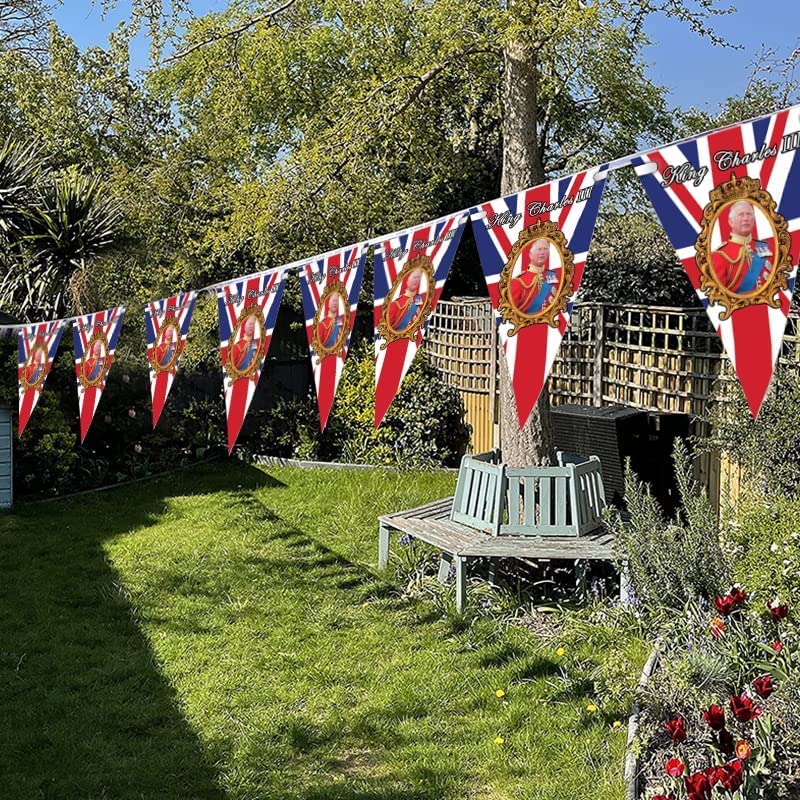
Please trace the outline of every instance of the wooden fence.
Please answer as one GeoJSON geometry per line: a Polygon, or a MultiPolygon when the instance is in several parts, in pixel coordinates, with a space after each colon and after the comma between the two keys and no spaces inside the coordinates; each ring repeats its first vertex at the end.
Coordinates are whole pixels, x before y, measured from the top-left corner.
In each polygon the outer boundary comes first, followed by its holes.
{"type": "MultiPolygon", "coordinates": [[[[721,343],[703,309],[576,303],[548,383],[552,404],[573,403],[598,406],[619,405],[650,411],[686,414],[692,416],[692,434],[707,434],[707,423],[703,421],[711,402],[726,403],[731,391],[739,391],[729,360],[723,357],[721,343]]],[[[466,406],[467,420],[473,427],[472,452],[483,452],[499,445],[499,421],[497,391],[498,347],[490,302],[483,298],[459,298],[438,303],[424,342],[432,363],[448,383],[458,388],[466,406]]],[[[698,463],[698,477],[716,502],[737,496],[741,478],[739,467],[722,454],[704,456],[698,463]]],[[[797,364],[800,345],[797,316],[789,317],[781,360],[797,364]]]]}

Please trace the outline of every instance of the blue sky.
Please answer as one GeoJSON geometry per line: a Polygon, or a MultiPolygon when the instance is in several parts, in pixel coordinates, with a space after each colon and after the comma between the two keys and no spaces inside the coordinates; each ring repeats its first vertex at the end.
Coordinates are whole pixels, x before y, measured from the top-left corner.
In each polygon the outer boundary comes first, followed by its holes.
{"type": "MultiPolygon", "coordinates": [[[[667,87],[672,103],[685,108],[691,106],[713,110],[729,96],[742,94],[751,71],[751,64],[764,43],[784,56],[800,45],[800,37],[790,20],[797,17],[797,0],[732,0],[738,10],[735,14],[716,18],[714,28],[726,40],[743,45],[743,50],[733,50],[715,46],[688,31],[685,25],[660,17],[654,18],[648,23],[647,31],[654,44],[646,49],[644,55],[651,80],[667,87]]],[[[128,15],[129,0],[119,0],[118,9],[104,18],[100,12],[100,0],[68,0],[57,8],[55,16],[60,26],[82,47],[105,44],[108,34],[128,15]]],[[[134,70],[147,66],[148,42],[142,33],[134,43],[131,55],[134,70]]],[[[210,10],[223,10],[228,0],[193,0],[192,5],[193,12],[199,16],[210,10]]]]}

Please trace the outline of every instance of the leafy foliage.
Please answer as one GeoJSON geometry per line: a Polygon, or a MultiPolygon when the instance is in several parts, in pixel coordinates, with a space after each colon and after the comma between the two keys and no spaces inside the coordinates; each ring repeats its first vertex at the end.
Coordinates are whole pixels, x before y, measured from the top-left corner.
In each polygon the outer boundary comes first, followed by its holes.
{"type": "Polygon", "coordinates": [[[636,602],[647,612],[657,616],[682,608],[688,599],[711,598],[720,592],[729,575],[729,569],[720,544],[720,534],[717,516],[704,491],[700,491],[692,476],[692,463],[685,445],[680,439],[676,439],[673,454],[680,507],[675,519],[667,520],[649,488],[636,478],[628,463],[625,478],[625,496],[629,520],[625,521],[619,511],[612,511],[609,522],[614,535],[617,559],[627,572],[636,602]]]}

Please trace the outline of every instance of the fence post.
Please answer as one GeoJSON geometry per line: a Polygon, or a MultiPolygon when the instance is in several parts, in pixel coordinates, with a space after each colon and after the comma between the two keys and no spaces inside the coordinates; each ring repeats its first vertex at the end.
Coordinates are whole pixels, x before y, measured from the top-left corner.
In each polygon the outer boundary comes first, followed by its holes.
{"type": "Polygon", "coordinates": [[[595,306],[596,310],[595,317],[595,346],[593,376],[593,404],[596,408],[602,406],[603,392],[603,365],[605,334],[605,304],[600,303],[595,306]]]}

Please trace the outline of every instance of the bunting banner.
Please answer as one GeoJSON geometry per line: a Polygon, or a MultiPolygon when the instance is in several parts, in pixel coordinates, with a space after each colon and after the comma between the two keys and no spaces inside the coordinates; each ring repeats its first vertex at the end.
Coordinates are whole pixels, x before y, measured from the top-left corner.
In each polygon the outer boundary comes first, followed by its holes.
{"type": "Polygon", "coordinates": [[[37,403],[57,352],[63,331],[62,321],[39,323],[22,327],[18,331],[18,371],[19,393],[19,416],[18,435],[21,436],[37,403]]]}
{"type": "Polygon", "coordinates": [[[581,281],[605,183],[604,166],[596,170],[582,172],[477,206],[471,212],[474,234],[514,392],[520,429],[524,426],[543,389],[569,321],[573,303],[581,281]]]}
{"type": "Polygon", "coordinates": [[[78,391],[81,443],[84,442],[106,384],[106,378],[112,365],[125,311],[123,305],[111,309],[77,317],[73,324],[76,375],[78,391]]]}
{"type": "Polygon", "coordinates": [[[636,171],[732,363],[753,417],[757,418],[772,377],[781,346],[795,283],[800,237],[800,106],[752,121],[720,129],[688,141],[662,147],[633,160],[636,171]]]}
{"type": "Polygon", "coordinates": [[[145,330],[150,379],[152,406],[152,423],[155,428],[162,412],[177,372],[178,362],[183,352],[197,296],[196,292],[191,291],[160,300],[149,302],[145,307],[145,330]]]}
{"type": "Polygon", "coordinates": [[[438,221],[423,225],[385,240],[375,247],[374,272],[374,330],[376,369],[375,428],[380,425],[398,390],[422,341],[430,316],[434,312],[460,240],[467,217],[462,211],[438,221]]]}
{"type": "Polygon", "coordinates": [[[361,244],[313,259],[301,269],[301,289],[307,336],[309,345],[319,410],[321,431],[325,429],[349,347],[351,335],[355,321],[359,294],[366,257],[366,245],[361,244]]]}
{"type": "Polygon", "coordinates": [[[223,373],[226,409],[228,450],[230,455],[236,442],[257,386],[269,347],[275,324],[285,283],[285,271],[278,270],[233,281],[217,287],[217,294],[220,328],[220,353],[223,373]]]}

